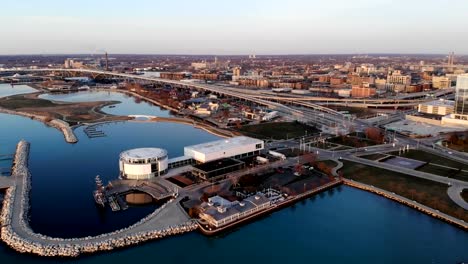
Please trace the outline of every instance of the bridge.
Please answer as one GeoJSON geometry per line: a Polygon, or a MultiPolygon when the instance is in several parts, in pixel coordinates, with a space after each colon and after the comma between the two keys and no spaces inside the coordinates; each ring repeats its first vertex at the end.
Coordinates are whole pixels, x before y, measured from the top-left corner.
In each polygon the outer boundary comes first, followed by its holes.
{"type": "Polygon", "coordinates": [[[217,94],[235,98],[251,102],[268,107],[270,109],[285,113],[305,122],[318,122],[323,125],[333,123],[334,125],[342,126],[342,121],[337,122],[337,120],[343,120],[344,116],[342,113],[317,104],[301,102],[297,100],[291,100],[291,98],[272,98],[260,95],[255,96],[246,92],[246,91],[228,87],[195,83],[189,83],[180,81],[163,79],[159,78],[123,73],[91,69],[75,69],[53,68],[29,69],[15,68],[13,69],[6,69],[0,70],[0,72],[18,73],[19,72],[39,72],[82,74],[87,74],[94,77],[99,76],[105,76],[116,77],[131,80],[137,80],[164,85],[170,85],[178,88],[193,89],[207,91],[217,94]],[[314,116],[311,118],[310,113],[306,114],[302,111],[288,105],[310,108],[323,114],[319,116],[314,116]]]}

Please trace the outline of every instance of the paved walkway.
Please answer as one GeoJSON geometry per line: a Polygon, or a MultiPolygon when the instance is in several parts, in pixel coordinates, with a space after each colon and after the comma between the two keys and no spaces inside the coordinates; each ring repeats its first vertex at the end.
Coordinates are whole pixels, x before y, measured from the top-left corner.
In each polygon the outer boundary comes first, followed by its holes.
{"type": "Polygon", "coordinates": [[[8,188],[12,186],[13,186],[14,182],[12,178],[8,177],[0,176],[0,189],[3,189],[8,188]]]}
{"type": "Polygon", "coordinates": [[[401,173],[441,183],[442,183],[452,187],[448,189],[448,194],[451,199],[460,206],[468,211],[468,205],[461,196],[461,189],[468,189],[468,182],[463,181],[441,176],[436,175],[428,173],[405,168],[385,163],[381,163],[353,156],[346,156],[348,157],[343,157],[343,159],[367,165],[401,173]]]}
{"type": "MultiPolygon", "coordinates": [[[[22,164],[17,164],[17,169],[13,170],[12,180],[16,186],[14,200],[12,206],[11,223],[11,227],[18,237],[43,245],[50,245],[54,246],[61,245],[85,245],[91,243],[100,242],[109,239],[114,239],[130,237],[141,233],[164,229],[170,226],[174,226],[181,225],[191,220],[178,204],[181,197],[167,204],[164,209],[159,210],[157,214],[126,229],[111,233],[93,237],[78,238],[72,239],[66,239],[62,240],[36,234],[26,226],[22,225],[24,216],[23,212],[29,210],[23,206],[29,207],[28,203],[23,204],[23,196],[28,196],[27,177],[24,173],[29,173],[27,166],[27,158],[20,159],[22,164]]],[[[27,157],[28,153],[21,153],[27,157]]]]}
{"type": "Polygon", "coordinates": [[[468,202],[465,201],[461,195],[463,189],[468,189],[466,186],[459,185],[455,184],[448,188],[447,193],[450,198],[458,205],[466,210],[468,210],[468,202]]]}

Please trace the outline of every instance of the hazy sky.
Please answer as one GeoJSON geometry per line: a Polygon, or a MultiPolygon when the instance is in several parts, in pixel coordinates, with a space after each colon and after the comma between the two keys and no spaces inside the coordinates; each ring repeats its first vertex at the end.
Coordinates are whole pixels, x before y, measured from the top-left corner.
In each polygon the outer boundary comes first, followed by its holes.
{"type": "Polygon", "coordinates": [[[0,54],[14,54],[89,53],[107,51],[111,53],[196,54],[299,54],[334,53],[447,53],[452,50],[459,54],[468,54],[468,0],[262,0],[124,0],[0,0],[0,54]]]}

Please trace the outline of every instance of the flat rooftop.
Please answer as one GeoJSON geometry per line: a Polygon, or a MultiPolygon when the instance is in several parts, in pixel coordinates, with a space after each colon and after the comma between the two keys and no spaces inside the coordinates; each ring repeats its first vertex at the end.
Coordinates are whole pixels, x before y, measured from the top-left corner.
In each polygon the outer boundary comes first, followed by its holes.
{"type": "Polygon", "coordinates": [[[421,105],[430,106],[439,106],[452,107],[456,104],[454,103],[456,102],[449,100],[440,99],[440,100],[431,101],[429,102],[421,103],[421,105]]]}
{"type": "Polygon", "coordinates": [[[224,149],[228,149],[235,148],[241,146],[255,144],[259,144],[263,142],[262,140],[244,136],[236,137],[209,142],[195,145],[185,147],[185,149],[189,149],[198,152],[207,154],[210,153],[219,152],[224,149]]]}
{"type": "Polygon", "coordinates": [[[160,157],[167,155],[167,151],[163,149],[159,148],[135,148],[137,149],[132,149],[125,151],[120,154],[120,158],[127,159],[148,159],[160,157]]]}

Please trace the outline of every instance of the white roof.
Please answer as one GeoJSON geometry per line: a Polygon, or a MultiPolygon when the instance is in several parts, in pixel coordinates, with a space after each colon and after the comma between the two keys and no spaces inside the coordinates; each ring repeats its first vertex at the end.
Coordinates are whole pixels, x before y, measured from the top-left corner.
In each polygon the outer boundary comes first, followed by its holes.
{"type": "Polygon", "coordinates": [[[167,151],[163,149],[157,148],[135,148],[137,149],[133,149],[125,151],[120,154],[120,157],[124,159],[145,159],[161,157],[167,155],[167,151]]]}
{"type": "Polygon", "coordinates": [[[431,106],[429,105],[436,106],[444,106],[449,107],[454,106],[455,102],[453,101],[441,99],[439,100],[437,100],[423,103],[420,105],[424,105],[431,106]]]}
{"type": "Polygon", "coordinates": [[[249,145],[254,144],[259,144],[263,142],[262,140],[244,136],[236,137],[225,139],[194,145],[185,147],[187,149],[206,154],[209,153],[218,152],[224,149],[228,149],[235,148],[239,146],[249,145]]]}

